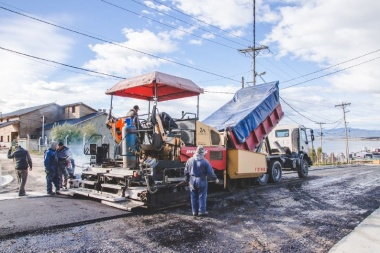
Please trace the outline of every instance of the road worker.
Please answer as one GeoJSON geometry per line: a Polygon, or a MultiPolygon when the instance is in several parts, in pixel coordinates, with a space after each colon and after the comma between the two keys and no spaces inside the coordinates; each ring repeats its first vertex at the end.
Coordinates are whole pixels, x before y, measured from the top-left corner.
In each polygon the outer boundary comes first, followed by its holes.
{"type": "Polygon", "coordinates": [[[59,185],[58,164],[58,160],[56,152],[57,147],[58,143],[54,141],[52,141],[49,146],[50,146],[48,150],[45,153],[44,163],[46,175],[47,185],[47,194],[52,195],[56,195],[54,194],[59,193],[60,188],[59,185]],[[52,190],[52,185],[54,185],[56,191],[54,193],[52,190]]]}
{"type": "Polygon", "coordinates": [[[17,143],[15,146],[15,150],[12,154],[12,146],[10,146],[7,157],[10,159],[14,159],[15,163],[15,167],[17,174],[18,182],[20,183],[19,192],[19,196],[25,196],[26,194],[25,189],[25,185],[27,180],[28,174],[28,166],[30,171],[32,171],[32,160],[28,151],[24,149],[20,146],[17,143]]]}
{"type": "Polygon", "coordinates": [[[203,146],[198,146],[194,155],[187,162],[185,168],[185,173],[186,181],[189,182],[190,190],[191,201],[192,211],[193,216],[206,216],[209,214],[206,210],[207,193],[208,179],[215,180],[216,183],[220,183],[212,168],[208,160],[204,158],[205,154],[205,150],[203,146]]]}

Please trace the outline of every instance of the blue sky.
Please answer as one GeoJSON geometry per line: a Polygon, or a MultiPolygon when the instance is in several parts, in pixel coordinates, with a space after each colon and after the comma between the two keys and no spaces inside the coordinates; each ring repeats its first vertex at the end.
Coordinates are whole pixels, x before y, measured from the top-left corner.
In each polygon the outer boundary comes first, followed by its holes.
{"type": "MultiPolygon", "coordinates": [[[[9,52],[9,50],[73,66],[127,78],[153,71],[160,71],[192,80],[207,91],[200,98],[200,118],[203,119],[232,98],[234,92],[240,88],[242,76],[246,82],[252,82],[252,61],[250,56],[241,54],[238,50],[252,46],[253,30],[252,19],[252,0],[174,0],[170,1],[110,0],[57,0],[53,1],[43,0],[0,0],[0,83],[1,87],[0,112],[6,113],[26,107],[55,102],[61,105],[82,101],[96,109],[100,108],[109,109],[111,99],[104,92],[117,83],[118,79],[93,74],[9,52]]],[[[343,103],[352,103],[345,110],[349,128],[379,129],[380,87],[378,83],[380,76],[378,69],[380,60],[379,31],[380,17],[378,13],[380,1],[329,0],[271,1],[256,0],[256,46],[265,45],[271,50],[262,50],[256,58],[256,72],[266,74],[257,79],[257,84],[278,80],[280,84],[280,94],[285,117],[281,123],[298,123],[314,128],[319,128],[318,122],[323,122],[326,129],[343,127],[343,115],[342,108],[334,106],[343,103]]],[[[181,111],[196,112],[196,98],[161,103],[159,109],[179,118],[181,111]]],[[[113,103],[115,116],[122,116],[135,104],[139,104],[143,112],[149,108],[146,102],[117,97],[113,103]]]]}

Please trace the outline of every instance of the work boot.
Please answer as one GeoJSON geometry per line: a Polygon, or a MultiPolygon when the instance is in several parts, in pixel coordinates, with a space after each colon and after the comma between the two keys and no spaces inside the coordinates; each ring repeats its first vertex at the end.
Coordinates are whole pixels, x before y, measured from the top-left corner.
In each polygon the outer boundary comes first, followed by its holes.
{"type": "Polygon", "coordinates": [[[208,212],[206,211],[203,213],[199,213],[199,216],[208,216],[208,212]]]}
{"type": "Polygon", "coordinates": [[[195,216],[198,216],[198,213],[194,213],[191,215],[195,216]]]}

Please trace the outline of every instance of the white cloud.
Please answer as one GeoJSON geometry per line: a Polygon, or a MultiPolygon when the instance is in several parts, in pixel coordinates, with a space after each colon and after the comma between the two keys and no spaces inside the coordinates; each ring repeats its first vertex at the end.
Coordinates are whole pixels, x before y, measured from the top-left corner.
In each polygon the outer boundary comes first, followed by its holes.
{"type": "MultiPolygon", "coordinates": [[[[33,97],[29,93],[31,85],[35,82],[45,79],[57,71],[57,68],[47,66],[45,62],[41,64],[41,61],[35,60],[25,56],[21,56],[4,50],[0,50],[0,83],[2,88],[8,87],[1,92],[5,103],[1,107],[2,112],[10,112],[26,106],[32,106],[50,102],[54,99],[51,95],[47,97],[45,91],[46,86],[35,86],[33,97]]],[[[7,49],[42,58],[60,62],[64,62],[70,57],[68,52],[75,41],[62,35],[54,27],[24,19],[6,19],[4,18],[0,20],[0,46],[7,49]]],[[[59,96],[58,92],[55,96],[59,96]]]]}
{"type": "MultiPolygon", "coordinates": [[[[379,107],[380,103],[376,98],[376,94],[380,93],[378,82],[380,75],[377,69],[380,59],[360,65],[362,63],[380,56],[379,52],[342,64],[338,64],[379,49],[378,42],[380,38],[377,27],[380,22],[380,17],[377,11],[380,7],[380,2],[374,1],[334,0],[316,0],[314,1],[292,1],[292,6],[281,6],[274,10],[281,18],[262,43],[280,52],[280,56],[287,56],[292,57],[294,61],[314,62],[321,68],[337,64],[339,65],[326,71],[318,73],[315,77],[341,70],[341,72],[303,84],[297,89],[307,91],[307,86],[316,86],[314,93],[325,100],[329,101],[330,108],[324,108],[325,101],[316,103],[306,109],[311,117],[313,113],[321,116],[325,115],[328,120],[344,116],[333,105],[341,102],[351,102],[349,120],[355,127],[370,128],[377,127],[368,120],[361,120],[364,111],[369,111],[374,107],[379,107]]],[[[299,95],[295,88],[281,92],[283,97],[296,99],[299,95]]],[[[310,91],[302,97],[311,98],[310,91]]],[[[290,109],[289,109],[290,114],[297,114],[290,109]]]]}
{"type": "Polygon", "coordinates": [[[170,53],[177,50],[177,45],[173,39],[173,34],[166,32],[161,32],[156,34],[148,30],[139,31],[125,28],[123,32],[128,41],[117,44],[121,46],[116,46],[108,43],[100,44],[90,45],[90,49],[96,53],[96,59],[91,60],[84,65],[85,68],[102,72],[123,75],[126,77],[125,73],[129,73],[128,77],[135,74],[140,74],[145,71],[156,68],[162,64],[167,63],[165,60],[150,56],[170,53]]]}
{"type": "Polygon", "coordinates": [[[238,27],[246,26],[252,22],[252,1],[246,0],[203,0],[201,4],[194,4],[194,0],[176,0],[172,1],[176,4],[176,8],[205,22],[219,27],[223,29],[230,29],[238,27]]]}
{"type": "Polygon", "coordinates": [[[155,4],[154,2],[150,1],[144,1],[144,4],[154,9],[158,10],[162,12],[167,12],[171,9],[170,8],[164,5],[155,4]]]}
{"type": "Polygon", "coordinates": [[[202,45],[202,40],[189,40],[189,43],[195,45],[202,45]]]}

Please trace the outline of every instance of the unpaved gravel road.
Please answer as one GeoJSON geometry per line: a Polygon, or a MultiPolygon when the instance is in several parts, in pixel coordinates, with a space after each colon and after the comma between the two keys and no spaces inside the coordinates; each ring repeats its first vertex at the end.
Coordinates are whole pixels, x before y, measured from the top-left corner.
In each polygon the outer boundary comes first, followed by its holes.
{"type": "MultiPolygon", "coordinates": [[[[127,217],[57,229],[47,228],[22,236],[0,238],[0,252],[328,252],[333,245],[350,232],[365,218],[380,206],[380,166],[359,165],[343,167],[312,168],[307,179],[299,179],[296,173],[285,173],[283,181],[277,184],[238,190],[234,193],[222,192],[212,192],[208,202],[209,218],[192,217],[189,205],[182,207],[151,213],[138,212],[127,217]]],[[[35,181],[32,176],[26,188],[44,189],[44,185],[34,187],[35,181]]],[[[2,189],[3,193],[13,189],[2,189]]],[[[68,205],[71,200],[67,198],[68,205]]]]}

